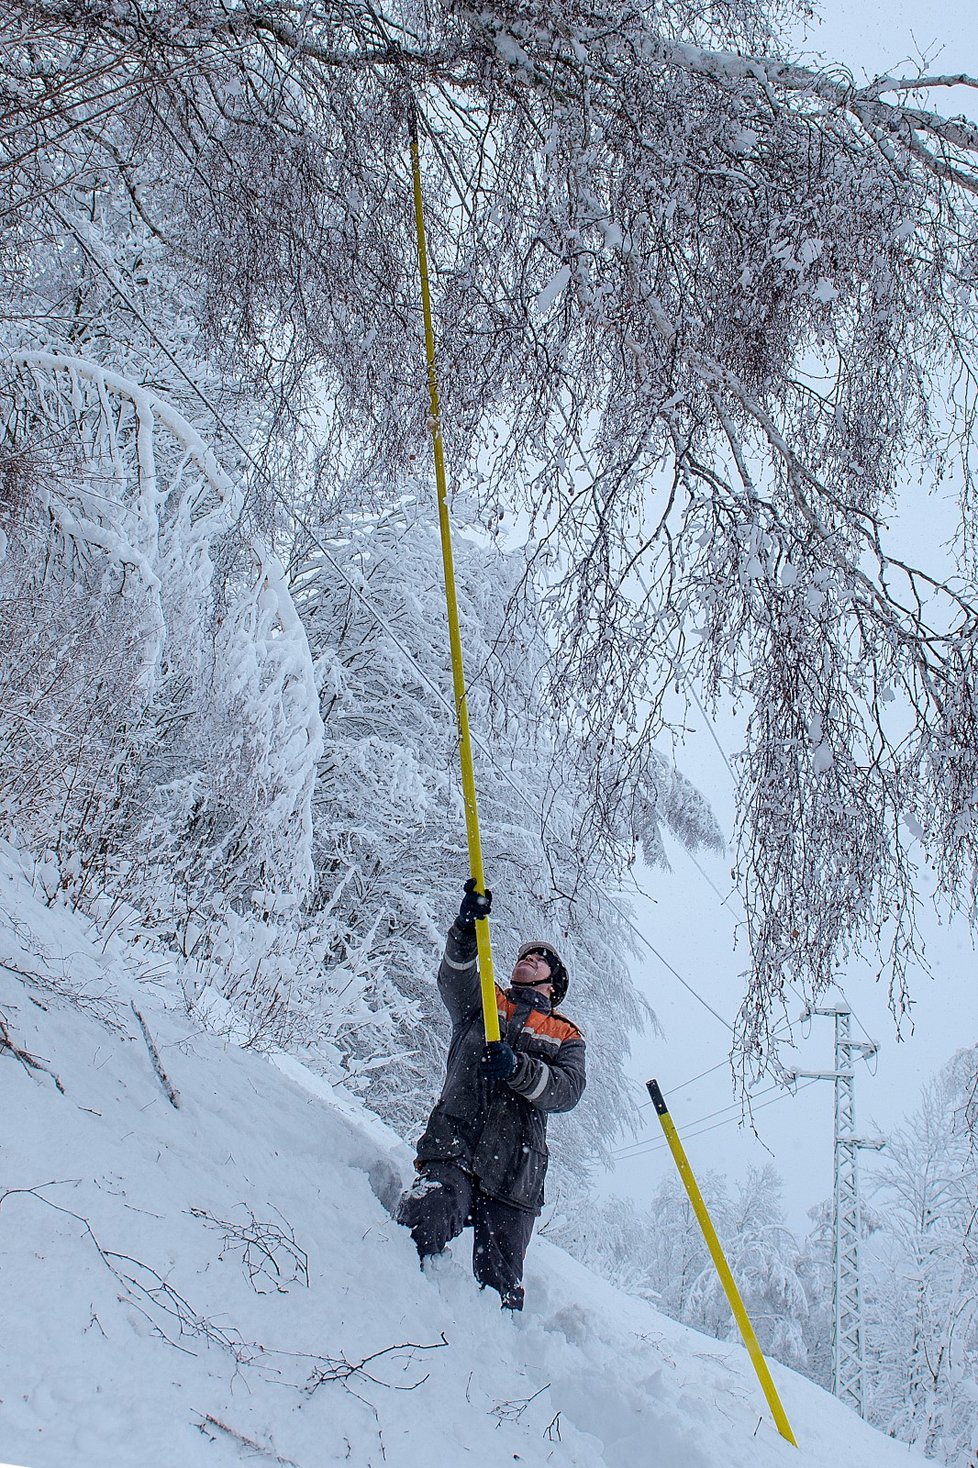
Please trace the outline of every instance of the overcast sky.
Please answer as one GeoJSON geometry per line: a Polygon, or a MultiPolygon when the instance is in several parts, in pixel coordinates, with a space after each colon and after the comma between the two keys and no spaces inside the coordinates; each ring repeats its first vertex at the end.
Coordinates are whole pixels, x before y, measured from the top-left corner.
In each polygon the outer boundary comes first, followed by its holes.
{"type": "MultiPolygon", "coordinates": [[[[831,1195],[833,1099],[830,1081],[800,1086],[794,1098],[775,1091],[759,1097],[755,1120],[761,1142],[739,1124],[739,1109],[722,1112],[733,1100],[729,1068],[723,1064],[730,1040],[729,1029],[689,993],[664,964],[647,953],[635,970],[640,984],[656,1011],[665,1034],[636,1044],[631,1068],[638,1090],[654,1074],[666,1092],[695,1171],[717,1168],[738,1179],[750,1167],[772,1161],[784,1179],[789,1223],[798,1231],[807,1227],[807,1208],[831,1195]]],[[[884,987],[876,983],[870,966],[853,965],[843,978],[845,994],[854,1011],[853,1035],[878,1042],[879,1056],[859,1066],[856,1090],[857,1125],[861,1134],[886,1134],[916,1102],[922,1084],[963,1044],[978,1042],[975,955],[966,923],[942,924],[930,913],[925,926],[934,980],[918,972],[913,977],[914,1010],[898,1042],[884,987]]],[[[673,849],[673,873],[647,873],[642,881],[654,900],[635,903],[639,924],[663,957],[727,1022],[733,1022],[742,992],[747,953],[734,945],[739,903],[730,894],[729,857],[700,859],[705,877],[681,849],[673,849]]],[[[802,47],[848,68],[858,83],[868,76],[906,74],[907,63],[924,56],[931,71],[978,74],[978,9],[959,0],[939,0],[927,6],[892,0],[885,4],[834,1],[821,7],[822,22],[809,26],[802,47]]],[[[737,751],[737,720],[726,717],[710,732],[703,719],[679,762],[711,800],[726,833],[733,828],[733,784],[724,759],[737,751]]],[[[649,1150],[619,1161],[607,1187],[640,1200],[649,1198],[661,1177],[674,1169],[654,1113],[647,1107],[649,1150]]],[[[833,1022],[818,1018],[795,1029],[797,1066],[806,1070],[832,1069],[833,1022]]],[[[934,527],[934,507],[917,489],[907,491],[906,527],[914,537],[934,527]]],[[[978,92],[940,93],[942,111],[978,113],[978,92]]],[[[870,1194],[875,1153],[861,1153],[864,1191],[870,1194]]]]}

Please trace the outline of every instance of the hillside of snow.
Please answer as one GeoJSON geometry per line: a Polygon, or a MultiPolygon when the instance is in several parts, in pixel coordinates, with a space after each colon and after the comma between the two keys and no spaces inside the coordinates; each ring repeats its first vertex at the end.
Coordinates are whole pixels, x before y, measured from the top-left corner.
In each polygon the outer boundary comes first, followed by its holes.
{"type": "Polygon", "coordinates": [[[3,1120],[0,1228],[4,1328],[0,1337],[0,1461],[38,1468],[205,1468],[264,1461],[306,1468],[348,1463],[356,1468],[563,1464],[568,1467],[757,1468],[800,1462],[826,1468],[883,1468],[922,1459],[872,1430],[810,1382],[775,1364],[774,1375],[800,1446],[797,1451],[777,1436],[744,1349],[699,1336],[595,1277],[542,1238],[530,1244],[523,1316],[501,1313],[494,1293],[480,1293],[469,1274],[466,1234],[431,1274],[421,1274],[410,1239],[389,1212],[412,1166],[408,1147],[346,1093],[289,1058],[257,1054],[210,1024],[188,1016],[172,962],[131,937],[106,937],[75,914],[40,902],[11,849],[0,850],[0,1090],[3,1120]],[[178,1103],[172,1104],[155,1069],[148,1034],[178,1103]]]}

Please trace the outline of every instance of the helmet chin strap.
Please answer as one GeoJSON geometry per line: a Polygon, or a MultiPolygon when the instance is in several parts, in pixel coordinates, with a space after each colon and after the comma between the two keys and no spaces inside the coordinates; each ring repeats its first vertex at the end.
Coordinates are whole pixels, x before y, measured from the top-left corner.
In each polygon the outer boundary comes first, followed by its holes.
{"type": "Polygon", "coordinates": [[[543,981],[527,980],[519,980],[514,974],[512,981],[516,986],[525,988],[548,989],[553,993],[553,982],[549,979],[543,981]]]}

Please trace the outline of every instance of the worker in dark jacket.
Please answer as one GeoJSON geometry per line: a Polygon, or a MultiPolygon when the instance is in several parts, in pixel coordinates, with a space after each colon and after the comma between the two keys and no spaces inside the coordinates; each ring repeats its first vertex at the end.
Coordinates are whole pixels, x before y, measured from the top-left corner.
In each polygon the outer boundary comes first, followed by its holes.
{"type": "Polygon", "coordinates": [[[542,1209],[548,1157],[546,1130],[548,1113],[568,1111],[576,1105],[585,1087],[585,1043],[578,1029],[554,1010],[566,993],[569,980],[557,950],[544,941],[526,943],[520,948],[508,991],[495,986],[501,1040],[486,1044],[474,923],[488,916],[492,895],[476,893],[473,879],[468,880],[459,915],[450,930],[438,974],[439,991],[452,1021],[446,1079],[417,1148],[415,1186],[402,1198],[397,1218],[410,1229],[422,1262],[438,1253],[470,1223],[473,1228],[473,1271],[480,1284],[498,1290],[503,1308],[521,1310],[523,1262],[535,1219],[542,1209]]]}

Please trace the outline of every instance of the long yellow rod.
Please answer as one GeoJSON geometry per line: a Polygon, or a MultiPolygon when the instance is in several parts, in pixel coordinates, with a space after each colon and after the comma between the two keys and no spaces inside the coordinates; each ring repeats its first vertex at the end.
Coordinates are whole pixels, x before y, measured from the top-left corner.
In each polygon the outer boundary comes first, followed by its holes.
{"type": "MultiPolygon", "coordinates": [[[[469,861],[478,893],[486,890],[460,630],[441,421],[427,251],[417,119],[412,102],[410,114],[410,137],[417,245],[424,324],[431,427],[454,692],[459,732],[459,748],[469,861]]],[[[485,1036],[488,1042],[500,1039],[489,924],[487,919],[475,923],[485,1036]]]]}
{"type": "Polygon", "coordinates": [[[647,1088],[722,1284],[779,1432],[791,1445],[798,1446],[734,1278],[727,1261],[658,1083],[654,1079],[647,1082],[647,1088]]]}

